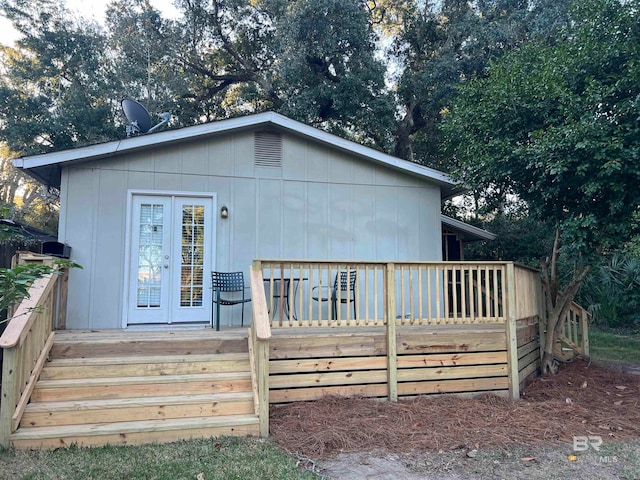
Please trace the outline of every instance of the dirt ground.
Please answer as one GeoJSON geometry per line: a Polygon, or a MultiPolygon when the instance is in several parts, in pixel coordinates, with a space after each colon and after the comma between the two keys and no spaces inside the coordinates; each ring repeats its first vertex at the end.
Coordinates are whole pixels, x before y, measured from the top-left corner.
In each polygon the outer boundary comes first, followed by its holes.
{"type": "Polygon", "coordinates": [[[517,478],[536,479],[567,478],[640,479],[640,377],[620,370],[576,361],[552,377],[538,378],[524,389],[521,400],[513,402],[490,394],[471,399],[450,396],[422,397],[391,403],[361,398],[326,397],[316,402],[299,403],[272,408],[271,431],[276,443],[301,458],[301,465],[309,463],[321,478],[352,479],[418,479],[517,478]]]}
{"type": "Polygon", "coordinates": [[[477,480],[498,479],[521,480],[617,480],[621,479],[632,480],[640,479],[640,442],[619,442],[600,452],[587,452],[577,456],[576,460],[568,460],[573,453],[571,445],[548,447],[515,447],[507,451],[479,451],[475,457],[468,457],[465,451],[414,454],[364,453],[344,453],[318,463],[317,469],[319,478],[341,480],[477,480]]]}

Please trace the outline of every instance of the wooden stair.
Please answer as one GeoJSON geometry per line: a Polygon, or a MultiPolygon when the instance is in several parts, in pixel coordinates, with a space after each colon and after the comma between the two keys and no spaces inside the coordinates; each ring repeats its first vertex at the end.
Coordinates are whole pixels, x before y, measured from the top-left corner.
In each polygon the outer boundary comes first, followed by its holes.
{"type": "Polygon", "coordinates": [[[57,448],[72,445],[86,446],[161,443],[193,438],[204,438],[222,435],[258,435],[258,418],[255,412],[247,339],[246,335],[238,334],[217,339],[212,333],[188,332],[177,334],[142,332],[125,335],[120,332],[99,335],[62,332],[57,335],[51,354],[52,358],[44,367],[16,432],[11,435],[11,444],[17,448],[57,448]]]}

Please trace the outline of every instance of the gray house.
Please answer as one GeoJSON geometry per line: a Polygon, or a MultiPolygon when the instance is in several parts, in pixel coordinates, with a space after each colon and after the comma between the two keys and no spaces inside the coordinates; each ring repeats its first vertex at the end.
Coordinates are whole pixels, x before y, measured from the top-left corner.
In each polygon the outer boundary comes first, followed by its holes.
{"type": "MultiPolygon", "coordinates": [[[[446,174],[396,158],[273,113],[263,113],[59,152],[16,159],[14,165],[45,184],[61,189],[59,241],[70,246],[73,260],[85,268],[71,271],[66,324],[69,329],[167,328],[210,325],[211,319],[211,271],[246,271],[254,258],[410,261],[462,260],[461,242],[494,238],[490,233],[440,215],[441,202],[459,191],[446,174]]],[[[241,319],[227,315],[221,325],[229,325],[241,319]]]]}

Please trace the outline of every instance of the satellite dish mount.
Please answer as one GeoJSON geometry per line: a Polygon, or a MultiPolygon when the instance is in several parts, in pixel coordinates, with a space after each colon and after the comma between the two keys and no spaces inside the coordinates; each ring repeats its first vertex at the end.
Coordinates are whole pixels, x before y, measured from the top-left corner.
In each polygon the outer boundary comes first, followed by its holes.
{"type": "Polygon", "coordinates": [[[168,123],[171,118],[171,114],[168,112],[164,112],[160,114],[161,122],[154,126],[151,125],[151,116],[146,108],[140,103],[130,98],[124,97],[121,102],[121,105],[125,115],[130,123],[126,127],[126,131],[127,137],[135,136],[143,134],[149,134],[154,132],[168,123]]]}

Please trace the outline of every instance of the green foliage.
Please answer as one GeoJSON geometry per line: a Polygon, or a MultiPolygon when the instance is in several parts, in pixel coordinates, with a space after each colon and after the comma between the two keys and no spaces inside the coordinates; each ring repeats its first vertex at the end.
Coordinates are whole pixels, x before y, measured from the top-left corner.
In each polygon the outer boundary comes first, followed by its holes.
{"type": "Polygon", "coordinates": [[[549,253],[553,240],[553,226],[527,215],[523,216],[511,215],[500,215],[487,222],[483,223],[481,227],[495,234],[497,239],[487,242],[477,242],[465,245],[465,259],[471,260],[504,261],[513,261],[534,267],[539,268],[539,260],[549,253]]]}
{"type": "Polygon", "coordinates": [[[566,0],[486,0],[475,2],[448,0],[443,2],[340,0],[179,0],[175,3],[184,16],[174,20],[164,19],[148,0],[112,0],[107,9],[106,31],[90,21],[74,19],[59,1],[0,0],[0,10],[24,36],[13,49],[2,47],[4,69],[0,85],[0,138],[17,154],[41,153],[122,137],[120,99],[124,94],[143,101],[152,113],[171,110],[175,127],[266,110],[275,110],[312,125],[415,161],[450,169],[441,147],[440,119],[457,92],[455,85],[486,73],[487,64],[534,35],[546,38],[566,23],[566,0]]]}
{"type": "Polygon", "coordinates": [[[449,151],[456,157],[458,177],[470,186],[484,189],[486,195],[513,193],[526,202],[534,218],[558,224],[562,230],[564,248],[575,259],[595,255],[629,238],[637,227],[632,215],[640,203],[640,126],[638,119],[640,104],[640,61],[639,4],[638,0],[621,3],[616,0],[587,0],[577,2],[572,9],[573,26],[562,30],[555,44],[550,45],[540,41],[529,42],[490,66],[490,77],[469,82],[462,89],[443,125],[449,151]]]}
{"type": "MultiPolygon", "coordinates": [[[[17,265],[13,268],[0,268],[0,312],[4,312],[7,309],[18,304],[23,299],[29,297],[29,287],[37,280],[49,274],[60,274],[60,268],[82,268],[81,266],[73,262],[66,260],[57,260],[54,263],[58,268],[42,264],[35,264],[17,265]]],[[[0,323],[4,323],[8,319],[0,319],[0,323]]]]}
{"type": "Polygon", "coordinates": [[[70,148],[83,143],[96,143],[113,137],[113,119],[109,96],[106,88],[103,67],[106,63],[104,36],[96,26],[90,23],[74,22],[66,10],[55,1],[26,2],[19,0],[1,0],[0,10],[23,35],[15,49],[4,47],[0,50],[4,64],[0,86],[0,139],[13,151],[22,154],[40,153],[70,148]]]}
{"type": "Polygon", "coordinates": [[[29,297],[28,289],[36,280],[54,271],[52,267],[41,264],[30,264],[26,265],[17,265],[12,269],[0,269],[0,312],[8,308],[19,303],[22,299],[29,297]]]}
{"type": "Polygon", "coordinates": [[[448,111],[448,106],[458,95],[457,86],[475,78],[482,78],[487,75],[489,62],[494,61],[533,37],[539,38],[546,42],[555,31],[568,22],[567,11],[568,0],[553,1],[489,0],[474,2],[447,0],[442,2],[412,2],[412,6],[405,7],[400,33],[395,37],[394,52],[402,72],[398,80],[397,94],[401,116],[396,129],[396,155],[447,171],[451,170],[449,156],[442,148],[442,133],[439,128],[443,114],[448,111]]]}
{"type": "Polygon", "coordinates": [[[278,93],[278,76],[276,32],[276,23],[286,4],[279,0],[248,1],[244,0],[211,1],[203,0],[180,0],[176,3],[185,17],[180,26],[176,60],[181,67],[188,83],[188,90],[180,93],[180,105],[184,112],[193,112],[192,122],[206,121],[270,109],[278,108],[283,102],[278,93]]]}
{"type": "Polygon", "coordinates": [[[176,59],[180,45],[177,22],[163,18],[158,10],[153,7],[148,0],[112,0],[106,12],[106,34],[109,51],[110,67],[107,74],[109,83],[118,94],[117,98],[127,96],[141,101],[152,114],[171,110],[178,124],[183,120],[180,109],[179,96],[188,91],[188,85],[184,73],[176,59]]]}
{"type": "Polygon", "coordinates": [[[627,256],[615,255],[606,263],[593,270],[583,285],[579,297],[579,302],[589,310],[595,323],[610,328],[640,329],[640,259],[627,256]]]}
{"type": "Polygon", "coordinates": [[[213,2],[197,1],[179,2],[185,18],[180,41],[184,48],[178,52],[179,63],[183,66],[190,90],[182,95],[181,108],[197,111],[201,118],[213,119],[266,110],[274,110],[306,123],[382,149],[390,149],[393,140],[390,134],[393,124],[394,106],[384,82],[384,63],[376,57],[375,38],[366,4],[360,0],[297,0],[293,1],[267,0],[248,2],[244,0],[218,1],[213,2]]]}
{"type": "Polygon", "coordinates": [[[279,70],[283,89],[281,97],[288,99],[279,110],[285,114],[299,120],[354,139],[362,143],[376,145],[384,149],[390,149],[392,140],[389,135],[393,119],[393,104],[384,84],[384,64],[376,58],[373,31],[369,22],[368,11],[359,0],[297,0],[288,4],[286,12],[279,22],[279,70]]]}

